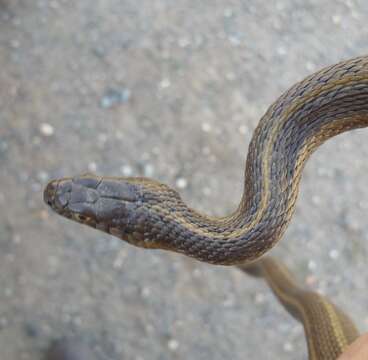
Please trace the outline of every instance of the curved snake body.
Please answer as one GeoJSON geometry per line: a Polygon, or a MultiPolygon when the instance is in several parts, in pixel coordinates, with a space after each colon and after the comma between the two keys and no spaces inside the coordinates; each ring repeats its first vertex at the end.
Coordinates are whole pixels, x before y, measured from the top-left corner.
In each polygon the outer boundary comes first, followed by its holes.
{"type": "MultiPolygon", "coordinates": [[[[220,218],[211,217],[189,208],[181,199],[177,192],[165,185],[150,179],[134,178],[97,177],[89,174],[71,178],[58,179],[49,183],[44,192],[45,201],[59,214],[109,233],[137,246],[175,251],[208,263],[230,265],[249,264],[266,252],[281,238],[289,223],[295,207],[301,175],[305,162],[316,148],[328,139],[345,131],[368,126],[368,57],[359,57],[322,69],[296,84],[281,96],[267,111],[260,121],[250,143],[246,162],[244,192],[237,210],[228,216],[220,218]]],[[[278,297],[289,310],[303,322],[307,332],[310,354],[312,359],[328,359],[324,354],[333,349],[332,358],[357,335],[349,320],[334,306],[309,292],[296,292],[283,267],[269,258],[260,262],[256,267],[262,267],[262,273],[278,297]],[[336,330],[321,333],[315,325],[317,320],[336,330]]]]}

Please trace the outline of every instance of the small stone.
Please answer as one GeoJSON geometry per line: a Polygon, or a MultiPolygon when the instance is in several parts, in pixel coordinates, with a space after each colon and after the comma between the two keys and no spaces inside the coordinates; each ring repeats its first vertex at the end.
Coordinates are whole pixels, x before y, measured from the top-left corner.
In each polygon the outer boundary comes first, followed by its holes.
{"type": "Polygon", "coordinates": [[[190,44],[190,40],[187,38],[180,38],[178,42],[179,47],[184,48],[189,46],[190,44]]]}
{"type": "Polygon", "coordinates": [[[240,125],[239,128],[239,133],[243,135],[247,134],[248,132],[248,127],[245,125],[240,125]]]}
{"type": "Polygon", "coordinates": [[[54,130],[53,126],[47,123],[42,123],[40,126],[40,131],[42,135],[48,137],[53,135],[54,134],[54,130]]]}
{"type": "Polygon", "coordinates": [[[336,14],[332,16],[332,22],[336,25],[342,24],[341,23],[341,16],[337,14],[336,14]]]}
{"type": "Polygon", "coordinates": [[[317,283],[317,278],[313,275],[308,275],[305,280],[305,282],[307,285],[312,287],[313,286],[317,283]]]}
{"type": "Polygon", "coordinates": [[[122,249],[124,250],[119,251],[113,263],[113,267],[116,269],[121,269],[127,256],[127,254],[126,250],[122,249]]]}
{"type": "Polygon", "coordinates": [[[256,304],[261,304],[265,302],[265,298],[264,294],[260,293],[256,293],[255,298],[255,300],[254,298],[256,304]]]}
{"type": "Polygon", "coordinates": [[[202,131],[206,132],[210,132],[211,130],[211,125],[209,123],[205,122],[204,124],[203,122],[201,126],[202,130],[202,131]]]}
{"type": "Polygon", "coordinates": [[[174,339],[170,339],[168,342],[168,346],[169,350],[174,351],[176,351],[177,350],[179,346],[179,342],[178,341],[174,339]]]}
{"type": "Polygon", "coordinates": [[[311,72],[315,71],[316,67],[314,63],[309,61],[307,61],[305,65],[306,69],[310,72],[311,72]]]}
{"type": "Polygon", "coordinates": [[[211,188],[207,187],[204,187],[203,189],[203,193],[205,196],[209,196],[213,193],[212,192],[211,188]]]}
{"type": "Polygon", "coordinates": [[[97,164],[94,162],[92,162],[88,164],[88,170],[92,172],[96,172],[97,170],[97,164]]]}
{"type": "Polygon", "coordinates": [[[133,170],[131,166],[127,165],[122,165],[124,166],[121,166],[120,170],[123,175],[128,177],[133,175],[133,170]]]}
{"type": "Polygon", "coordinates": [[[286,342],[283,344],[283,348],[285,352],[292,352],[294,349],[294,345],[293,347],[292,343],[288,342],[286,342]]]}
{"type": "Polygon", "coordinates": [[[169,79],[165,78],[166,79],[162,79],[159,84],[160,88],[165,89],[171,86],[171,83],[169,79]]]}
{"type": "Polygon", "coordinates": [[[331,251],[330,249],[329,255],[331,259],[336,260],[339,256],[339,251],[336,249],[332,249],[331,251]]]}
{"type": "Polygon", "coordinates": [[[283,56],[285,56],[287,53],[287,49],[283,46],[279,46],[278,48],[277,46],[276,52],[277,50],[278,55],[283,56]]]}
{"type": "Polygon", "coordinates": [[[151,292],[150,288],[148,287],[143,287],[141,290],[141,296],[144,298],[148,298],[150,296],[151,292]]]}
{"type": "Polygon", "coordinates": [[[144,175],[147,177],[152,177],[155,171],[155,169],[153,165],[151,164],[146,164],[144,167],[144,175]]]}
{"type": "Polygon", "coordinates": [[[321,198],[319,196],[315,195],[313,196],[312,197],[312,203],[315,205],[320,205],[321,203],[321,198]]]}
{"type": "Polygon", "coordinates": [[[308,269],[312,271],[316,269],[317,267],[317,265],[315,261],[313,260],[309,260],[308,263],[308,269]]]}
{"type": "Polygon", "coordinates": [[[37,176],[38,180],[40,180],[42,182],[46,182],[49,178],[49,177],[48,173],[44,171],[39,171],[41,172],[38,172],[37,176]]]}
{"type": "Polygon", "coordinates": [[[230,8],[225,8],[224,13],[224,17],[229,18],[233,16],[234,14],[233,10],[230,8]]]}
{"type": "Polygon", "coordinates": [[[181,189],[185,189],[186,188],[188,184],[187,179],[183,178],[179,178],[176,180],[176,184],[177,188],[181,189]]]}
{"type": "Polygon", "coordinates": [[[238,35],[234,34],[228,37],[229,42],[234,46],[236,47],[240,45],[241,43],[241,41],[238,35]]]}
{"type": "Polygon", "coordinates": [[[129,89],[123,88],[125,89],[107,89],[104,94],[100,102],[101,107],[107,109],[117,105],[127,103],[131,96],[131,93],[129,89]]]}

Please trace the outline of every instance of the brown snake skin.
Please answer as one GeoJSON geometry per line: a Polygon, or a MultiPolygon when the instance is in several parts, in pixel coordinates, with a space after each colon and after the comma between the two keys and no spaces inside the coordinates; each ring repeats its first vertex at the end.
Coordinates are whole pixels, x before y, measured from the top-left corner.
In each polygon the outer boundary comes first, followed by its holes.
{"type": "MultiPolygon", "coordinates": [[[[172,250],[211,264],[234,265],[249,264],[266,252],[282,237],[293,214],[304,164],[314,150],[326,140],[345,131],[368,126],[368,57],[358,57],[326,68],[309,76],[285,92],[267,111],[260,121],[250,143],[246,162],[244,192],[237,210],[228,216],[220,218],[211,217],[189,208],[181,199],[177,192],[165,185],[150,179],[132,178],[100,177],[88,174],[72,178],[59,179],[49,182],[44,193],[44,199],[55,211],[63,216],[114,235],[139,247],[172,250]]],[[[322,296],[300,289],[291,278],[289,273],[283,265],[270,258],[264,258],[253,264],[240,266],[247,271],[264,276],[279,299],[290,313],[303,322],[307,337],[310,359],[335,359],[341,352],[357,335],[355,328],[344,314],[322,296]]]]}

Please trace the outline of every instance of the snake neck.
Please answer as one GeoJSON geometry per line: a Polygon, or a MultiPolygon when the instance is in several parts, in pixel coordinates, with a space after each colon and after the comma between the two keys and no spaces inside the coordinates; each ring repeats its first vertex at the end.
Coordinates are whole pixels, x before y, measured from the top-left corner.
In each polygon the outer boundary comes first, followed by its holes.
{"type": "Polygon", "coordinates": [[[274,245],[282,236],[294,212],[302,170],[306,161],[316,148],[328,139],[348,130],[368,126],[368,59],[362,57],[327,68],[307,78],[293,87],[278,99],[266,112],[255,131],[250,144],[246,164],[244,192],[240,204],[235,212],[227,217],[215,218],[198,213],[181,202],[166,212],[166,216],[161,219],[166,234],[159,239],[161,247],[186,254],[199,260],[216,264],[232,265],[252,261],[259,257],[274,245]]]}

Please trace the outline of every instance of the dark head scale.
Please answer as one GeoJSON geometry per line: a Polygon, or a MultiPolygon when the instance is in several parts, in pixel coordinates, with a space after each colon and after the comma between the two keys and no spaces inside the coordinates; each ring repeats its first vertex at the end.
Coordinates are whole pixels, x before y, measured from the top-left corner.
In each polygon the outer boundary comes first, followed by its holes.
{"type": "Polygon", "coordinates": [[[178,193],[164,185],[152,180],[143,178],[107,177],[100,177],[90,174],[85,174],[74,178],[66,178],[50,181],[44,191],[44,201],[57,213],[67,218],[103,231],[118,237],[134,245],[142,247],[159,247],[154,236],[146,236],[152,229],[152,221],[156,222],[158,218],[152,219],[155,215],[154,206],[158,209],[166,197],[162,195],[167,192],[168,198],[180,200],[178,193]],[[161,196],[156,196],[158,190],[161,196]]]}

